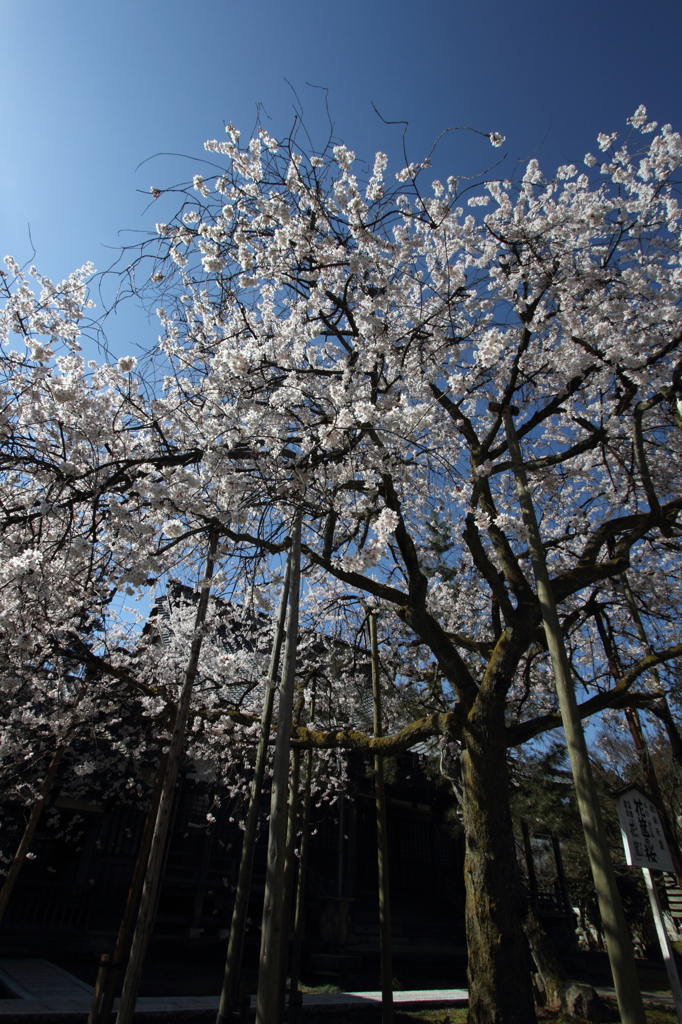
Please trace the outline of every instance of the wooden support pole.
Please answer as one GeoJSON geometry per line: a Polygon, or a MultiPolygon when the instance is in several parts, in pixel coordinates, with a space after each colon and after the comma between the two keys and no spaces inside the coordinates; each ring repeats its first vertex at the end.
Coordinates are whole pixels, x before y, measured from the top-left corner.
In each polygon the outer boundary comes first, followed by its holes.
{"type": "Polygon", "coordinates": [[[300,972],[305,916],[305,887],[309,837],[313,752],[311,748],[307,752],[305,788],[301,825],[301,837],[294,917],[294,933],[290,979],[289,998],[289,1024],[298,1024],[301,1018],[302,998],[299,990],[300,972]]]}
{"type": "Polygon", "coordinates": [[[646,1024],[644,1008],[638,982],[632,945],[619,897],[582,726],[578,712],[570,666],[566,652],[541,538],[513,419],[519,409],[490,402],[490,409],[502,416],[515,478],[517,495],[526,529],[546,638],[552,664],[580,815],[598,901],[622,1024],[646,1024]]]}
{"type": "Polygon", "coordinates": [[[553,850],[558,882],[561,893],[565,911],[569,918],[575,942],[575,935],[574,918],[569,890],[563,864],[563,860],[560,839],[555,833],[551,833],[551,839],[553,850]]]}
{"type": "Polygon", "coordinates": [[[92,1001],[87,1022],[87,1024],[96,1024],[100,1010],[100,1003],[108,975],[111,967],[109,954],[102,954],[100,959],[92,1001]]]}
{"type": "MultiPolygon", "coordinates": [[[[284,912],[284,930],[280,987],[280,1011],[283,1018],[286,993],[286,970],[288,961],[289,939],[290,934],[296,859],[296,838],[297,832],[301,757],[301,748],[294,748],[291,754],[291,769],[289,793],[286,849],[283,890],[284,912]]],[[[299,694],[293,716],[293,726],[299,726],[304,706],[304,682],[300,681],[298,685],[299,694]]]]}
{"type": "MultiPolygon", "coordinates": [[[[104,979],[101,1003],[96,1016],[87,1024],[109,1024],[120,973],[127,963],[151,846],[168,760],[168,750],[160,758],[150,804],[145,823],[122,918],[118,933],[113,956],[104,979]]],[[[174,717],[170,727],[172,732],[174,725],[174,717]]]]}
{"type": "MultiPolygon", "coordinates": [[[[337,865],[336,869],[337,891],[337,897],[340,901],[343,897],[344,887],[344,820],[345,806],[344,793],[342,792],[338,795],[337,806],[337,865]]],[[[341,759],[339,759],[339,767],[341,767],[341,759]]]]}
{"type": "Polygon", "coordinates": [[[291,550],[292,566],[284,664],[280,689],[272,784],[265,890],[262,925],[256,1011],[256,1024],[280,1024],[281,1014],[279,985],[285,934],[284,909],[282,900],[287,829],[287,816],[289,764],[298,637],[301,531],[301,515],[297,512],[294,524],[291,550]]]}
{"type": "MultiPolygon", "coordinates": [[[[382,1009],[382,1024],[393,1024],[394,1018],[390,901],[389,890],[388,847],[386,805],[382,755],[376,754],[374,760],[377,831],[378,881],[379,899],[382,1009]]],[[[374,737],[382,737],[380,678],[376,617],[374,613],[370,613],[369,621],[374,717],[374,737]]]]}
{"type": "MultiPolygon", "coordinates": [[[[289,1024],[299,1024],[302,1010],[302,996],[299,991],[300,969],[305,917],[305,886],[309,838],[309,830],[313,766],[313,750],[307,749],[304,792],[301,820],[301,835],[294,915],[294,934],[292,950],[289,996],[289,1011],[288,1020],[289,1024]]],[[[313,691],[310,715],[310,720],[314,721],[315,696],[313,691]]]]}
{"type": "Polygon", "coordinates": [[[208,552],[195,619],[194,634],[177,709],[175,722],[169,746],[168,761],[150,851],[137,920],[129,957],[116,1024],[132,1024],[142,971],[153,924],[173,803],[173,799],[190,707],[193,686],[197,673],[202,644],[203,633],[210,593],[210,583],[213,573],[219,533],[214,530],[210,535],[208,552]]]}
{"type": "Polygon", "coordinates": [[[301,756],[301,748],[295,748],[291,755],[291,768],[289,796],[286,849],[284,874],[282,894],[283,908],[283,926],[280,985],[280,1013],[283,1017],[285,1001],[287,964],[290,931],[295,861],[295,846],[298,818],[298,804],[301,756]]]}
{"type": "Polygon", "coordinates": [[[275,693],[285,626],[292,560],[291,552],[287,561],[275,628],[268,675],[268,680],[261,717],[261,728],[250,792],[250,798],[246,821],[227,951],[224,975],[216,1024],[227,1024],[233,1011],[241,970],[248,906],[256,844],[261,795],[266,765],[275,693]]]}
{"type": "Polygon", "coordinates": [[[532,849],[530,834],[527,821],[521,818],[521,826],[523,842],[529,885],[529,893],[533,909],[537,911],[537,904],[538,886],[532,849]]]}

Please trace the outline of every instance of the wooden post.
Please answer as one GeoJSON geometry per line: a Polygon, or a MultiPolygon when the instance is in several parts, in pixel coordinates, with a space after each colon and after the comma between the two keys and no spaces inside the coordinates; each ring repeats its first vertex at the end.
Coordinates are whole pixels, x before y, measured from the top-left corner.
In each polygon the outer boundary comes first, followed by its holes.
{"type": "MultiPolygon", "coordinates": [[[[134,927],[147,866],[168,760],[168,750],[160,758],[150,804],[145,823],[121,922],[112,959],[103,982],[103,990],[101,1004],[93,1021],[87,1024],[109,1024],[116,992],[116,988],[120,974],[127,961],[132,941],[134,927]]],[[[174,726],[174,716],[171,722],[171,732],[174,726]]]]}
{"type": "Polygon", "coordinates": [[[216,1024],[227,1024],[233,1011],[241,970],[248,905],[256,843],[261,794],[267,758],[275,691],[277,682],[286,615],[292,562],[292,555],[290,551],[287,561],[278,612],[269,667],[268,680],[261,717],[261,729],[250,793],[250,799],[246,822],[226,958],[225,969],[216,1024]]]}
{"type": "MultiPolygon", "coordinates": [[[[291,756],[291,770],[289,794],[286,851],[283,890],[284,914],[284,927],[280,987],[280,1012],[283,1017],[286,994],[286,970],[288,959],[289,939],[292,923],[291,919],[296,859],[295,849],[298,820],[299,788],[300,781],[301,749],[295,746],[291,756]]],[[[293,715],[293,726],[299,726],[304,706],[305,684],[302,679],[298,685],[299,695],[293,715]]]]}
{"type": "MultiPolygon", "coordinates": [[[[378,878],[379,900],[381,968],[382,1012],[382,1024],[393,1024],[394,1019],[391,933],[386,805],[383,769],[383,755],[375,754],[374,762],[377,827],[378,878]]],[[[375,613],[370,613],[369,620],[374,716],[374,737],[382,737],[380,678],[376,618],[375,613]]]]}
{"type": "Polygon", "coordinates": [[[195,618],[194,634],[177,709],[175,722],[169,746],[168,759],[150,851],[134,936],[132,942],[116,1024],[131,1024],[135,1008],[145,957],[153,923],[173,802],[174,793],[184,741],[193,685],[196,677],[202,644],[203,632],[210,592],[210,581],[213,574],[218,538],[218,531],[212,530],[210,537],[205,571],[195,618]]]}
{"type": "Polygon", "coordinates": [[[100,1002],[106,981],[110,968],[110,954],[102,954],[100,959],[92,1001],[87,1022],[87,1024],[95,1024],[98,1019],[100,1002]]]}
{"type": "Polygon", "coordinates": [[[567,657],[541,538],[513,420],[518,411],[515,407],[490,403],[490,410],[502,415],[515,478],[517,495],[526,529],[546,638],[552,664],[580,815],[598,901],[622,1024],[647,1024],[637,977],[633,949],[618,893],[583,731],[577,707],[570,666],[567,657]]]}
{"type": "Polygon", "coordinates": [[[301,753],[300,748],[295,748],[292,752],[292,759],[289,793],[287,832],[284,875],[282,892],[283,914],[283,926],[281,960],[280,993],[280,1015],[284,1013],[286,986],[286,972],[290,931],[295,859],[295,844],[297,827],[301,753]]]}
{"type": "Polygon", "coordinates": [[[521,819],[521,826],[525,857],[529,883],[529,890],[532,904],[535,910],[537,901],[538,887],[530,836],[528,825],[526,819],[521,819]]]}
{"type": "Polygon", "coordinates": [[[673,954],[667,933],[658,895],[650,868],[643,867],[642,869],[653,915],[660,946],[667,972],[679,1024],[682,1024],[682,989],[673,954]]]}
{"type": "Polygon", "coordinates": [[[337,897],[340,901],[343,897],[344,887],[344,814],[345,807],[344,802],[344,794],[340,793],[338,798],[337,805],[338,809],[337,814],[337,869],[336,873],[337,877],[337,897]]]}
{"type": "MultiPolygon", "coordinates": [[[[307,752],[303,804],[301,820],[301,836],[294,916],[294,936],[292,952],[289,997],[289,1024],[299,1024],[302,1010],[302,996],[299,991],[300,969],[305,917],[305,885],[309,838],[309,829],[313,765],[313,751],[309,748],[307,752]]],[[[313,692],[310,716],[314,721],[315,696],[313,692]]]]}
{"type": "Polygon", "coordinates": [[[280,689],[271,796],[270,819],[259,967],[256,1014],[256,1024],[280,1024],[280,986],[282,956],[285,934],[284,910],[282,898],[286,841],[289,764],[298,635],[301,532],[301,514],[296,513],[293,531],[291,552],[292,562],[289,609],[284,664],[280,689]]]}
{"type": "Polygon", "coordinates": [[[574,917],[563,862],[560,839],[555,833],[551,833],[551,839],[557,873],[557,877],[566,913],[569,917],[573,934],[575,939],[574,917]]]}

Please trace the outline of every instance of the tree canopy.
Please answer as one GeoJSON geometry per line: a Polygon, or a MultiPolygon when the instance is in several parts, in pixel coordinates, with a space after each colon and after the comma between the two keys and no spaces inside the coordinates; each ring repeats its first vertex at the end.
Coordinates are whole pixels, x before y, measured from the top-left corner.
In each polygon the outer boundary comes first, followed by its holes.
{"type": "Polygon", "coordinates": [[[378,743],[357,726],[357,664],[331,678],[327,710],[293,731],[298,744],[397,752],[440,733],[461,746],[473,1019],[510,1021],[533,1005],[523,968],[506,751],[560,725],[526,536],[514,493],[509,452],[496,402],[519,407],[517,427],[584,717],[624,705],[656,709],[663,691],[678,703],[673,661],[679,656],[679,545],[682,367],[680,219],[676,188],[682,141],[668,124],[659,129],[641,106],[629,121],[629,136],[599,135],[600,160],[587,153],[583,172],[569,163],[547,178],[534,158],[517,179],[425,183],[429,163],[411,164],[390,176],[382,152],[364,180],[352,151],[332,141],[318,154],[260,129],[245,146],[231,124],[224,140],[205,143],[218,169],[182,188],[178,213],[126,261],[129,281],[157,304],[162,337],[145,357],[86,363],[79,351],[79,323],[86,310],[88,266],[57,287],[37,275],[39,294],[12,260],[2,280],[7,302],[2,317],[2,654],[7,688],[31,686],[46,694],[65,659],[93,662],[120,685],[163,679],[162,657],[140,637],[122,642],[130,621],[114,622],[115,594],[137,595],[201,564],[209,529],[221,535],[216,590],[244,607],[271,608],[294,513],[303,515],[303,613],[308,629],[361,649],[369,610],[380,613],[385,671],[392,687],[388,734],[378,743]],[[595,621],[595,604],[606,613],[625,668],[613,682],[595,621]],[[628,592],[646,624],[648,647],[632,624],[628,592]]]}

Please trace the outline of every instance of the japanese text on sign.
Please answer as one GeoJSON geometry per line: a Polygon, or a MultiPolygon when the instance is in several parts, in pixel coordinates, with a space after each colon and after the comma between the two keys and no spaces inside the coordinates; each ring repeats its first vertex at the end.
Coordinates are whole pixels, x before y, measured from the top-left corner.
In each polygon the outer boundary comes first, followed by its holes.
{"type": "Polygon", "coordinates": [[[618,811],[627,863],[630,865],[671,872],[674,870],[657,809],[653,803],[637,789],[631,788],[618,797],[618,811]]]}

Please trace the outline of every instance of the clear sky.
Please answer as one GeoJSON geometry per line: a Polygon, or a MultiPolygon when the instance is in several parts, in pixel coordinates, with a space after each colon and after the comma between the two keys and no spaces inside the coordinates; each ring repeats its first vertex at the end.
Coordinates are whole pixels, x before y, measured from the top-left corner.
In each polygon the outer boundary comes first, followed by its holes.
{"type": "MultiPolygon", "coordinates": [[[[297,94],[314,138],[324,138],[324,93],[308,84],[326,87],[337,135],[368,160],[378,148],[388,152],[397,171],[401,128],[382,125],[371,104],[388,120],[407,120],[409,159],[422,159],[437,133],[453,124],[502,133],[508,138],[501,151],[467,132],[450,135],[440,151],[439,170],[459,175],[480,171],[506,152],[508,164],[535,154],[548,171],[595,148],[596,133],[626,130],[625,119],[643,102],[653,118],[682,130],[681,44],[682,6],[678,0],[543,0],[468,0],[347,0],[333,3],[328,0],[200,0],[0,0],[4,92],[0,189],[0,248],[21,260],[32,259],[29,228],[39,269],[57,279],[89,259],[101,270],[113,260],[112,247],[152,228],[161,211],[149,206],[149,188],[183,180],[200,168],[169,157],[138,164],[162,151],[202,157],[204,139],[222,137],[224,124],[231,120],[248,134],[261,102],[269,131],[282,137],[291,124],[297,94]]],[[[135,317],[125,314],[113,328],[115,349],[128,348],[125,335],[136,330],[135,317]]]]}

